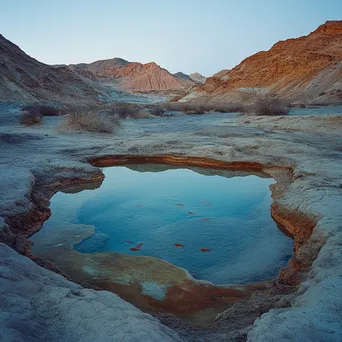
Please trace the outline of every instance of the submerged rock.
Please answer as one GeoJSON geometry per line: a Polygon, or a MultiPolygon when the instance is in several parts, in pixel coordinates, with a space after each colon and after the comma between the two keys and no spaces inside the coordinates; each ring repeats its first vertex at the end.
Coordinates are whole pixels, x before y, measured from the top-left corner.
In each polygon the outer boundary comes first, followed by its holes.
{"type": "Polygon", "coordinates": [[[140,340],[153,341],[182,341],[179,335],[148,314],[142,312],[116,295],[110,292],[85,289],[48,270],[42,268],[26,257],[20,255],[4,244],[0,244],[0,340],[9,342],[30,341],[136,341],[140,340]]]}
{"type": "Polygon", "coordinates": [[[105,244],[109,239],[108,235],[103,233],[96,232],[91,236],[85,239],[75,246],[75,248],[78,252],[85,253],[92,253],[102,251],[104,248],[105,244]]]}

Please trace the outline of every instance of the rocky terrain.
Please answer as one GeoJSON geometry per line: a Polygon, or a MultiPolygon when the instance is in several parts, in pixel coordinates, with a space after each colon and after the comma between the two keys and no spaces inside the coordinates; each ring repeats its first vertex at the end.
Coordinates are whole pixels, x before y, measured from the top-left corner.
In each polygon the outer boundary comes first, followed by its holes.
{"type": "MultiPolygon", "coordinates": [[[[35,265],[27,258],[1,245],[1,265],[0,269],[1,297],[0,303],[2,315],[1,338],[7,341],[59,340],[65,338],[72,341],[91,340],[98,335],[104,340],[137,340],[143,338],[153,340],[214,341],[266,341],[309,341],[313,340],[338,341],[342,339],[341,319],[342,305],[340,293],[342,289],[342,275],[340,246],[342,217],[338,204],[342,201],[341,178],[342,122],[340,116],[320,117],[232,117],[228,115],[218,115],[160,118],[133,121],[127,120],[116,134],[62,134],[56,129],[62,117],[47,118],[41,126],[23,127],[16,124],[20,108],[2,106],[1,113],[0,141],[2,149],[0,172],[2,186],[0,192],[1,240],[49,269],[59,271],[53,265],[33,256],[27,238],[40,228],[41,223],[49,216],[48,200],[61,185],[85,183],[102,180],[101,170],[89,164],[115,164],[119,155],[139,159],[145,157],[172,163],[189,163],[206,166],[257,168],[273,176],[278,182],[272,186],[272,216],[294,237],[295,251],[288,268],[283,270],[268,293],[256,292],[250,297],[241,298],[233,305],[229,304],[206,328],[195,328],[171,315],[153,313],[157,320],[133,307],[112,293],[87,290],[35,265]]],[[[210,310],[198,313],[198,322],[212,314],[210,310]]]]}
{"type": "Polygon", "coordinates": [[[0,269],[1,285],[0,290],[2,318],[0,322],[0,341],[8,341],[96,341],[131,341],[143,338],[149,341],[182,341],[177,333],[166,327],[151,316],[143,313],[133,306],[113,294],[108,292],[85,289],[80,286],[68,281],[61,276],[42,268],[27,258],[21,256],[5,245],[0,243],[0,269]],[[102,319],[109,316],[110,320],[102,319]]]}
{"type": "Polygon", "coordinates": [[[186,89],[200,83],[203,83],[203,77],[199,74],[193,74],[193,77],[180,72],[172,74],[165,69],[153,62],[145,64],[137,62],[129,62],[120,58],[115,58],[111,59],[98,61],[88,64],[82,63],[71,67],[75,67],[78,69],[89,71],[95,75],[101,80],[116,80],[116,86],[124,90],[132,92],[138,92],[161,91],[186,89]]]}
{"type": "Polygon", "coordinates": [[[195,72],[197,73],[193,73],[188,76],[193,80],[198,83],[202,83],[203,84],[205,82],[206,78],[207,77],[205,77],[199,73],[195,72]]]}
{"type": "Polygon", "coordinates": [[[243,102],[256,93],[267,91],[275,92],[291,102],[304,103],[342,103],[342,21],[328,21],[306,36],[278,42],[270,50],[259,52],[247,58],[231,70],[223,70],[206,80],[204,84],[194,88],[183,100],[195,99],[204,101],[243,102]]]}
{"type": "Polygon", "coordinates": [[[52,67],[39,62],[26,54],[17,46],[0,35],[0,101],[8,102],[13,101],[17,101],[33,102],[38,100],[71,102],[76,101],[80,101],[86,103],[95,102],[101,98],[105,98],[109,94],[104,87],[93,82],[84,79],[64,66],[56,67],[52,67]]]}
{"type": "MultiPolygon", "coordinates": [[[[42,63],[29,56],[18,47],[0,34],[0,101],[5,102],[35,102],[39,101],[63,103],[70,103],[80,105],[109,104],[117,101],[140,102],[151,102],[147,99],[142,97],[139,99],[126,92],[118,85],[102,81],[96,74],[96,68],[106,68],[106,63],[99,63],[89,69],[83,65],[62,65],[50,66],[42,63]]],[[[155,77],[150,78],[147,74],[131,79],[129,83],[126,77],[124,84],[149,84],[150,89],[159,88],[161,83],[163,89],[169,88],[170,83],[176,88],[185,86],[188,87],[189,83],[196,84],[192,81],[184,80],[179,81],[165,70],[151,63],[150,68],[157,70],[155,77]],[[169,80],[165,79],[160,82],[165,72],[169,80]]],[[[124,64],[124,60],[116,59],[118,65],[124,64]]],[[[131,90],[128,85],[128,90],[131,90]]]]}

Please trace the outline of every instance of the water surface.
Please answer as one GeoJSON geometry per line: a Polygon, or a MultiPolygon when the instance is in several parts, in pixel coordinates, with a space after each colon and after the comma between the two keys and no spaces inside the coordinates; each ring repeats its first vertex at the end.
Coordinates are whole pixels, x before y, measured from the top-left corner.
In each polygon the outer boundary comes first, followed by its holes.
{"type": "MultiPolygon", "coordinates": [[[[216,284],[232,284],[253,282],[276,277],[281,267],[285,266],[292,253],[292,241],[279,230],[270,215],[271,194],[269,188],[274,179],[218,170],[173,168],[161,165],[139,165],[141,166],[104,168],[105,179],[100,188],[93,190],[85,190],[74,194],[58,192],[51,200],[52,217],[44,224],[43,230],[52,229],[54,223],[63,221],[96,226],[96,233],[75,246],[76,250],[83,253],[114,251],[133,255],[157,257],[188,270],[193,277],[210,281],[216,284]],[[139,245],[138,250],[132,251],[139,245]]],[[[39,244],[39,233],[33,237],[35,244],[39,244]]]]}

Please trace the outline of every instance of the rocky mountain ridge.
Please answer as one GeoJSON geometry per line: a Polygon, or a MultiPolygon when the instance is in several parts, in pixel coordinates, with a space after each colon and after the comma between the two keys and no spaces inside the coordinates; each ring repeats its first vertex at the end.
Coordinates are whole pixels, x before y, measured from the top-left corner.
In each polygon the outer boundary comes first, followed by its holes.
{"type": "Polygon", "coordinates": [[[212,100],[226,101],[239,99],[245,99],[248,94],[261,91],[272,91],[293,102],[342,102],[342,21],[328,21],[306,36],[280,41],[273,45],[269,51],[261,51],[247,58],[231,70],[223,70],[208,78],[204,84],[196,87],[189,93],[185,99],[206,97],[212,100]]]}
{"type": "Polygon", "coordinates": [[[25,101],[30,102],[39,100],[69,102],[74,101],[92,102],[115,97],[119,99],[121,91],[136,92],[151,92],[155,91],[168,92],[173,91],[185,94],[181,101],[226,102],[246,102],[257,93],[271,91],[293,103],[342,103],[342,21],[328,21],[308,35],[279,42],[273,45],[271,49],[259,52],[247,58],[231,70],[222,70],[207,79],[197,73],[189,75],[180,72],[173,74],[153,62],[148,63],[130,62],[120,58],[116,58],[98,61],[88,64],[49,66],[38,61],[24,53],[19,47],[0,35],[0,101],[25,101]]]}
{"type": "Polygon", "coordinates": [[[0,34],[0,101],[6,102],[15,101],[24,101],[31,102],[39,100],[58,101],[74,101],[76,100],[95,101],[101,93],[90,84],[84,80],[65,66],[53,67],[42,63],[29,56],[16,45],[11,42],[0,34]]]}
{"type": "Polygon", "coordinates": [[[206,77],[197,72],[193,73],[188,76],[193,80],[198,83],[202,83],[203,85],[204,81],[205,83],[206,77]]]}
{"type": "Polygon", "coordinates": [[[167,70],[161,67],[153,61],[145,64],[138,62],[130,62],[116,57],[116,58],[98,61],[88,64],[82,63],[75,66],[78,69],[90,71],[101,80],[115,80],[116,84],[119,88],[127,91],[136,92],[164,91],[171,90],[177,90],[189,88],[202,82],[196,79],[204,77],[200,75],[194,78],[181,72],[172,74],[167,70]]]}

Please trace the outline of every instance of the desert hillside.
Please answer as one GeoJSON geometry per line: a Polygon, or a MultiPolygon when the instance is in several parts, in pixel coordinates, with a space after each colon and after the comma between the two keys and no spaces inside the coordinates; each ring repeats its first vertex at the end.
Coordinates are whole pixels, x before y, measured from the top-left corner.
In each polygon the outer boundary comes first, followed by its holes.
{"type": "Polygon", "coordinates": [[[193,80],[198,83],[204,83],[206,81],[206,77],[197,72],[195,73],[193,73],[188,76],[193,80]]]}
{"type": "Polygon", "coordinates": [[[17,46],[2,36],[0,34],[0,101],[26,101],[30,102],[39,100],[60,101],[72,101],[79,100],[92,101],[96,100],[99,93],[89,84],[78,75],[74,73],[66,67],[62,66],[58,67],[52,67],[37,61],[26,54],[17,46]]]}
{"type": "Polygon", "coordinates": [[[115,80],[115,84],[121,89],[128,91],[137,92],[161,91],[170,90],[175,90],[188,88],[200,83],[200,81],[190,77],[190,76],[180,72],[173,74],[153,62],[144,64],[137,62],[130,62],[120,58],[115,58],[111,59],[98,61],[88,64],[83,63],[75,66],[79,69],[90,71],[101,80],[115,80]]]}
{"type": "Polygon", "coordinates": [[[277,42],[270,50],[259,52],[247,58],[231,70],[223,70],[206,80],[205,84],[196,87],[185,99],[207,97],[213,100],[229,100],[244,99],[251,92],[267,90],[275,91],[281,96],[295,102],[342,102],[342,21],[328,21],[306,36],[277,42]]]}
{"type": "Polygon", "coordinates": [[[172,75],[178,80],[179,84],[180,83],[185,87],[190,87],[196,84],[201,83],[201,82],[196,81],[190,77],[191,76],[184,73],[180,72],[178,72],[172,75]]]}

